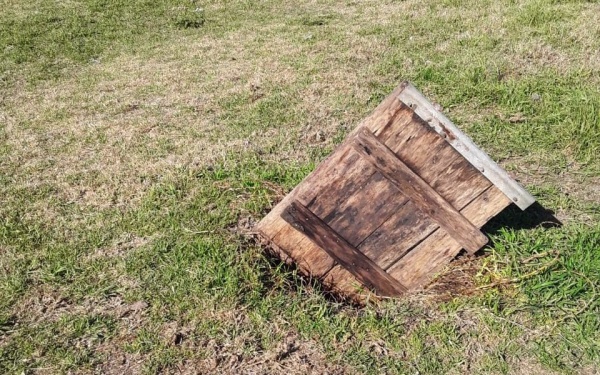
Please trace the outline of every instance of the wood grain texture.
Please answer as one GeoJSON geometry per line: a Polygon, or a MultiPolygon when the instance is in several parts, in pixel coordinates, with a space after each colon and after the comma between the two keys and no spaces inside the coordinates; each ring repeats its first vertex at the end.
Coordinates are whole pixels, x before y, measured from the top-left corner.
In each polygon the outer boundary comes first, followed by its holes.
{"type": "Polygon", "coordinates": [[[342,176],[346,176],[355,166],[355,163],[360,159],[351,147],[347,143],[341,145],[298,185],[259,222],[256,229],[268,240],[273,239],[278,232],[288,224],[281,219],[281,214],[286,207],[295,199],[299,196],[305,201],[310,201],[311,197],[319,193],[334,181],[342,176]]]}
{"type": "Polygon", "coordinates": [[[320,219],[298,201],[296,200],[291,203],[289,208],[284,211],[282,218],[325,251],[367,288],[376,290],[379,295],[386,296],[399,296],[406,292],[406,288],[384,271],[368,258],[361,253],[320,219]]]}
{"type": "MultiPolygon", "coordinates": [[[[265,240],[274,243],[279,251],[284,253],[296,263],[299,269],[306,275],[317,278],[324,276],[334,265],[335,261],[323,250],[292,227],[285,221],[281,219],[281,212],[298,196],[304,201],[309,201],[329,188],[333,186],[337,189],[341,188],[347,176],[353,176],[355,171],[360,170],[362,166],[371,167],[362,160],[351,147],[342,145],[312,173],[280,202],[266,217],[261,220],[257,226],[258,231],[265,240]]],[[[334,207],[322,208],[321,213],[326,213],[334,207]]],[[[357,174],[362,178],[369,179],[368,174],[357,174]]],[[[371,173],[375,173],[374,168],[371,173]]]]}
{"type": "Polygon", "coordinates": [[[366,128],[357,133],[353,143],[354,148],[380,172],[390,181],[421,210],[427,214],[456,239],[467,251],[474,253],[486,244],[489,239],[482,233],[432,188],[399,159],[366,128]]]}
{"type": "MultiPolygon", "coordinates": [[[[321,277],[333,266],[334,261],[328,254],[295,230],[286,222],[281,219],[281,213],[294,199],[298,198],[304,202],[310,202],[314,197],[327,191],[334,192],[335,189],[326,190],[325,187],[331,187],[344,176],[348,176],[354,171],[360,170],[356,164],[360,159],[347,140],[328,157],[278,204],[259,222],[256,228],[264,240],[273,244],[274,252],[281,254],[288,261],[292,260],[297,263],[301,271],[314,277],[321,277]]],[[[354,131],[363,126],[367,126],[374,131],[384,126],[396,116],[399,110],[407,111],[406,106],[397,98],[407,84],[403,84],[398,87],[368,116],[361,123],[354,131]]],[[[326,214],[327,209],[313,206],[313,208],[321,214],[326,214]]],[[[326,202],[329,193],[325,193],[319,202],[326,202]]],[[[359,178],[369,178],[369,173],[362,173],[359,178]]],[[[357,180],[355,186],[361,182],[357,180]]]]}
{"type": "Polygon", "coordinates": [[[381,133],[377,138],[391,150],[413,171],[437,191],[440,195],[457,209],[461,208],[490,186],[491,182],[476,169],[459,153],[407,106],[404,107],[411,111],[407,114],[403,112],[403,116],[408,117],[410,121],[397,117],[395,122],[391,122],[381,133]]]}
{"type": "Polygon", "coordinates": [[[432,233],[439,226],[423,212],[417,208],[413,202],[407,201],[404,205],[397,210],[384,224],[379,227],[367,238],[362,243],[358,245],[358,249],[381,267],[385,269],[402,257],[416,244],[432,233]]]}
{"type": "Polygon", "coordinates": [[[404,82],[404,88],[398,96],[399,100],[414,109],[415,112],[451,145],[468,161],[494,184],[518,206],[524,210],[535,201],[535,198],[514,180],[485,153],[475,145],[473,141],[445,116],[411,84],[404,82]]]}
{"type": "MultiPolygon", "coordinates": [[[[460,252],[462,246],[446,232],[440,228],[420,243],[405,256],[389,268],[387,272],[408,288],[413,290],[421,287],[429,281],[433,275],[437,272],[460,252]]],[[[492,186],[460,211],[460,213],[478,227],[481,227],[510,204],[511,202],[497,187],[492,186]]]]}
{"type": "Polygon", "coordinates": [[[284,221],[285,225],[283,229],[273,238],[272,242],[277,245],[280,251],[284,251],[289,258],[291,258],[298,267],[305,275],[315,278],[320,278],[333,268],[335,261],[329,254],[320,248],[313,242],[286,222],[284,221]]]}
{"type": "Polygon", "coordinates": [[[322,218],[328,225],[354,246],[358,245],[362,241],[392,216],[400,207],[406,203],[406,198],[397,189],[394,185],[387,180],[384,176],[377,172],[371,176],[367,183],[363,186],[344,202],[328,215],[322,218]]]}
{"type": "Polygon", "coordinates": [[[366,161],[357,154],[354,150],[350,150],[343,162],[343,168],[339,168],[340,170],[327,175],[323,175],[318,186],[313,185],[313,189],[307,189],[298,193],[296,197],[317,216],[324,218],[336,212],[340,206],[346,202],[366,185],[371,178],[377,171],[366,161]]]}
{"type": "MultiPolygon", "coordinates": [[[[486,176],[497,176],[493,161],[491,175],[486,167],[476,163],[477,158],[469,159],[468,155],[481,152],[474,144],[462,141],[466,137],[412,86],[405,81],[355,128],[347,139],[270,212],[258,225],[257,229],[284,261],[296,263],[303,273],[318,278],[334,290],[347,295],[369,295],[369,291],[361,283],[365,281],[340,265],[323,247],[282,219],[288,206],[296,201],[313,213],[331,230],[346,240],[346,244],[359,251],[381,269],[396,276],[413,289],[423,286],[432,275],[451,260],[462,248],[464,238],[456,239],[451,228],[442,227],[412,201],[407,201],[396,185],[390,183],[373,164],[360,155],[355,143],[355,136],[366,128],[414,173],[477,229],[511,202],[486,176]]],[[[519,196],[516,203],[527,204],[526,195],[523,201],[519,196]]],[[[508,191],[514,191],[515,182],[511,180],[508,191]]]]}
{"type": "Polygon", "coordinates": [[[334,292],[345,296],[349,296],[354,300],[361,303],[373,296],[374,293],[361,284],[351,273],[339,265],[337,265],[323,277],[322,282],[325,287],[334,292]]]}
{"type": "Polygon", "coordinates": [[[372,131],[374,134],[378,134],[389,122],[394,120],[395,117],[399,116],[400,112],[406,110],[407,106],[397,98],[409,84],[408,82],[402,82],[399,86],[378,105],[364,120],[360,122],[348,136],[346,139],[347,140],[353,137],[359,129],[365,127],[372,131]]]}
{"type": "MultiPolygon", "coordinates": [[[[487,179],[483,176],[440,136],[434,131],[406,105],[402,102],[393,121],[388,121],[383,128],[380,128],[378,138],[390,148],[446,200],[459,210],[492,185],[487,179]]],[[[382,226],[378,228],[359,246],[359,250],[370,257],[380,266],[385,269],[402,256],[410,249],[438,228],[436,223],[416,208],[413,203],[410,202],[394,213],[382,226]]]]}

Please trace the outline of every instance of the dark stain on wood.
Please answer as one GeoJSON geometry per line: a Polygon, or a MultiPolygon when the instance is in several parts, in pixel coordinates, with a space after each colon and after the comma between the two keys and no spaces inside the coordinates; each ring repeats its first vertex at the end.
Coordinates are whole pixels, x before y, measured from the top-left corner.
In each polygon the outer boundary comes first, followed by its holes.
{"type": "Polygon", "coordinates": [[[440,126],[443,132],[447,138],[451,141],[455,140],[456,138],[456,136],[446,127],[441,123],[440,122],[440,126]]]}
{"type": "Polygon", "coordinates": [[[337,210],[323,219],[326,223],[349,242],[353,245],[359,244],[377,228],[383,224],[401,206],[406,202],[405,196],[399,192],[395,186],[379,173],[375,173],[364,186],[360,189],[345,202],[338,206],[337,210]],[[364,203],[369,201],[369,205],[364,203]]]}
{"type": "Polygon", "coordinates": [[[347,270],[363,284],[369,289],[373,289],[379,294],[385,296],[398,296],[406,293],[406,288],[384,271],[371,260],[350,244],[307,208],[297,201],[293,201],[287,209],[282,213],[282,218],[295,228],[301,232],[318,246],[327,252],[338,263],[347,270]]]}
{"type": "Polygon", "coordinates": [[[296,263],[301,272],[320,279],[324,284],[341,293],[348,295],[364,294],[366,288],[373,289],[380,295],[395,296],[422,286],[464,247],[471,253],[486,244],[487,238],[477,229],[512,202],[463,156],[463,149],[456,150],[450,142],[463,136],[458,130],[453,131],[442,124],[440,134],[430,125],[435,118],[424,121],[416,112],[430,107],[414,97],[414,89],[403,83],[375,109],[323,163],[277,205],[258,225],[258,230],[285,261],[296,263]],[[409,106],[405,103],[419,103],[424,106],[409,106]]]}
{"type": "Polygon", "coordinates": [[[384,224],[379,227],[368,237],[363,242],[358,245],[358,249],[384,269],[388,267],[396,261],[401,258],[417,243],[421,241],[439,226],[423,212],[416,207],[413,202],[408,201],[395,212],[384,224]]]}
{"type": "Polygon", "coordinates": [[[420,209],[430,215],[438,224],[449,232],[460,243],[464,246],[467,251],[474,253],[487,243],[487,237],[482,233],[465,218],[449,203],[399,159],[367,129],[361,129],[355,138],[353,145],[375,168],[394,184],[420,209]],[[369,153],[363,151],[369,149],[369,153]]]}

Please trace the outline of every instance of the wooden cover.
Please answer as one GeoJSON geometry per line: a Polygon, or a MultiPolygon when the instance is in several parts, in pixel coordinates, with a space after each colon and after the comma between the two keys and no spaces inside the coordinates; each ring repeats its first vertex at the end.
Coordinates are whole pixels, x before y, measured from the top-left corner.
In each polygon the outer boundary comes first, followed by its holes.
{"type": "Polygon", "coordinates": [[[317,278],[335,291],[352,297],[372,291],[382,296],[396,296],[421,287],[443,266],[453,259],[463,248],[473,254],[487,243],[487,237],[478,229],[512,202],[524,209],[535,201],[533,197],[511,178],[409,83],[404,82],[357,127],[340,146],[258,224],[258,230],[274,250],[286,261],[295,263],[307,275],[317,278]]]}

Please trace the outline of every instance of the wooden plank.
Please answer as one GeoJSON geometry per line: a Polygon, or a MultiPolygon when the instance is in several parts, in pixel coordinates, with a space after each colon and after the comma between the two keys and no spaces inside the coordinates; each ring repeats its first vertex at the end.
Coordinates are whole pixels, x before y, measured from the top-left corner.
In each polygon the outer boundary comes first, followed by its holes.
{"type": "MultiPolygon", "coordinates": [[[[358,246],[359,250],[376,262],[381,268],[386,269],[403,256],[418,243],[435,231],[439,227],[433,220],[423,213],[409,201],[406,205],[394,213],[382,226],[378,228],[358,246]]],[[[454,198],[454,207],[461,211],[474,198],[467,202],[464,197],[476,197],[493,185],[489,183],[479,183],[475,181],[472,186],[464,187],[462,182],[455,183],[459,188],[445,194],[454,198]]],[[[439,175],[441,179],[451,179],[446,171],[442,170],[439,175]]],[[[433,180],[433,187],[437,186],[437,180],[433,180]]],[[[464,173],[459,166],[457,173],[464,173]]],[[[450,171],[455,171],[454,167],[448,167],[450,171]]]]}
{"type": "Polygon", "coordinates": [[[281,213],[297,196],[301,196],[309,200],[311,192],[320,192],[334,180],[339,177],[347,175],[354,165],[359,159],[353,149],[347,144],[343,144],[338,148],[298,185],[261,220],[257,226],[257,230],[268,240],[272,240],[278,232],[288,224],[280,218],[281,213]]]}
{"type": "Polygon", "coordinates": [[[357,246],[360,251],[381,267],[385,269],[402,257],[417,243],[421,241],[433,232],[439,226],[422,211],[417,208],[413,202],[409,201],[401,207],[382,225],[378,228],[361,243],[357,246]]]}
{"type": "MultiPolygon", "coordinates": [[[[357,287],[355,277],[338,265],[328,253],[281,218],[281,214],[290,203],[297,199],[315,213],[332,228],[362,251],[370,238],[372,250],[377,248],[375,238],[383,227],[399,220],[397,213],[381,225],[362,218],[361,209],[357,203],[359,198],[371,202],[370,197],[385,196],[371,184],[373,167],[360,174],[361,168],[355,168],[357,163],[363,163],[364,159],[357,159],[353,146],[353,136],[349,138],[342,144],[260,222],[257,228],[262,235],[277,245],[283,258],[290,254],[304,273],[337,284],[340,291],[357,287]],[[349,222],[358,218],[360,231],[370,232],[368,238],[363,240],[364,234],[355,235],[349,222]],[[342,196],[335,198],[335,191],[343,191],[342,196]]],[[[455,134],[450,127],[435,127],[438,120],[427,116],[432,112],[424,111],[425,106],[413,101],[402,99],[411,98],[413,87],[405,81],[373,111],[351,134],[355,134],[362,128],[368,128],[385,144],[415,173],[457,210],[464,214],[461,208],[471,207],[470,202],[482,192],[493,184],[475,168],[451,142],[455,134]]],[[[442,266],[460,251],[460,245],[441,228],[425,239],[437,225],[425,216],[421,220],[413,215],[412,219],[417,229],[413,231],[399,231],[399,236],[406,239],[407,244],[390,252],[418,259],[417,254],[424,259],[423,264],[429,264],[429,272],[442,266]],[[441,237],[440,242],[448,238],[459,248],[450,247],[448,254],[442,249],[438,257],[429,251],[436,252],[423,244],[434,243],[436,233],[441,237]]],[[[377,264],[397,271],[399,262],[391,261],[394,257],[386,252],[385,259],[375,259],[377,264]]],[[[427,266],[418,269],[411,282],[421,283],[428,278],[427,266]]],[[[412,201],[393,209],[411,211],[415,208],[412,201]]],[[[389,215],[389,207],[379,205],[384,215],[389,215]]],[[[401,193],[394,197],[403,197],[401,193]]],[[[372,214],[377,216],[375,209],[372,214]]]]}
{"type": "MultiPolygon", "coordinates": [[[[440,228],[410,251],[392,266],[388,268],[387,272],[411,290],[419,288],[426,284],[440,269],[454,258],[463,247],[445,231],[440,228]]],[[[481,227],[510,204],[511,202],[498,188],[493,185],[469,204],[461,211],[462,215],[467,218],[477,227],[481,227]]]]}
{"type": "MultiPolygon", "coordinates": [[[[323,178],[318,181],[319,185],[313,182],[310,189],[303,189],[298,191],[297,198],[301,203],[309,208],[316,215],[322,217],[335,217],[339,207],[347,204],[369,181],[372,175],[376,173],[375,169],[352,149],[332,170],[325,174],[323,178]]],[[[317,278],[321,278],[334,266],[335,262],[325,251],[287,224],[286,230],[281,232],[273,239],[294,258],[299,267],[306,275],[317,278]]]]}
{"type": "Polygon", "coordinates": [[[407,288],[413,290],[423,286],[423,281],[433,277],[438,269],[449,263],[460,251],[462,246],[446,232],[439,227],[433,234],[429,235],[426,240],[420,243],[405,256],[389,268],[389,272],[407,284],[407,288]]]}
{"type": "Polygon", "coordinates": [[[410,110],[406,116],[411,121],[397,121],[384,131],[377,138],[390,149],[395,153],[410,167],[415,170],[420,169],[419,174],[426,172],[430,167],[429,159],[445,148],[452,149],[443,138],[433,131],[407,106],[404,107],[410,110]]]}
{"type": "MultiPolygon", "coordinates": [[[[414,111],[396,98],[403,89],[402,85],[397,88],[358,126],[354,129],[353,134],[363,126],[369,128],[376,134],[391,130],[404,128],[408,123],[413,121],[414,111]]],[[[322,278],[325,284],[332,285],[337,284],[336,290],[342,293],[349,293],[356,288],[356,278],[350,277],[351,280],[346,280],[349,273],[339,266],[336,266],[322,278]],[[341,290],[343,284],[347,290],[341,290]]],[[[321,275],[322,270],[327,268],[329,264],[327,259],[331,260],[331,258],[325,254],[326,260],[322,253],[316,262],[316,266],[311,266],[303,259],[313,256],[304,252],[298,254],[302,264],[301,269],[310,270],[309,275],[316,276],[321,275]]],[[[321,179],[315,179],[313,173],[301,184],[316,183],[323,184],[329,182],[326,177],[321,179]]],[[[317,204],[309,208],[320,217],[326,216],[327,209],[317,204]]],[[[336,153],[342,152],[347,152],[345,147],[349,144],[351,137],[348,137],[344,144],[327,160],[322,164],[333,163],[332,159],[336,153]]],[[[336,203],[330,197],[326,197],[328,189],[321,189],[323,196],[319,198],[319,202],[325,202],[336,203]]],[[[325,169],[320,164],[319,168],[323,168],[320,175],[329,176],[334,168],[325,169]]],[[[305,201],[309,201],[306,195],[301,193],[295,193],[298,196],[302,195],[301,200],[305,201]]],[[[289,200],[281,202],[280,206],[289,204],[289,200]]],[[[420,126],[426,132],[429,128],[420,126]]],[[[293,198],[293,193],[288,197],[293,198]]],[[[282,211],[276,211],[277,215],[282,211]]],[[[336,225],[336,223],[330,223],[330,225],[336,225]]],[[[353,238],[350,238],[353,245],[353,238]]],[[[342,176],[342,174],[337,174],[337,176],[342,176]]],[[[357,184],[362,182],[358,181],[357,184]]]]}
{"type": "Polygon", "coordinates": [[[375,108],[372,113],[367,116],[364,120],[360,122],[348,136],[347,140],[352,138],[352,136],[356,134],[359,129],[366,127],[371,130],[374,134],[378,134],[385,126],[397,116],[398,116],[400,111],[406,111],[406,106],[400,101],[397,98],[409,83],[407,82],[403,82],[375,108]]]}
{"type": "MultiPolygon", "coordinates": [[[[295,262],[297,266],[305,275],[316,278],[320,278],[332,269],[335,264],[335,260],[326,252],[311,241],[282,219],[282,221],[286,225],[276,235],[272,241],[282,251],[295,262]]],[[[281,258],[285,261],[285,256],[281,258]]]]}
{"type": "MultiPolygon", "coordinates": [[[[433,130],[407,106],[402,104],[403,112],[395,117],[395,121],[389,122],[385,128],[381,129],[378,138],[400,157],[407,165],[459,211],[476,197],[492,185],[489,181],[433,130]],[[427,152],[422,151],[427,144],[427,152]]],[[[385,269],[404,255],[411,248],[438,228],[437,224],[416,208],[412,202],[408,202],[358,246],[359,250],[368,256],[380,266],[385,269]]]]}
{"type": "Polygon", "coordinates": [[[397,99],[392,108],[395,109],[395,112],[390,113],[388,121],[378,126],[365,127],[370,129],[374,128],[376,129],[371,132],[381,139],[387,139],[392,136],[397,135],[397,132],[410,127],[409,126],[413,120],[414,111],[413,110],[397,99]]]}
{"type": "Polygon", "coordinates": [[[398,156],[408,167],[425,181],[456,209],[461,208],[490,186],[491,182],[477,170],[459,153],[410,109],[410,113],[405,116],[409,118],[409,122],[403,121],[399,119],[386,128],[377,138],[398,156]]]}
{"type": "Polygon", "coordinates": [[[311,189],[307,189],[297,195],[296,199],[300,200],[302,204],[309,208],[313,213],[319,217],[324,218],[334,215],[338,211],[340,206],[344,205],[350,198],[360,191],[368,184],[372,177],[377,172],[373,166],[352,149],[348,154],[346,163],[348,167],[338,173],[323,177],[320,182],[323,186],[317,186],[311,189]]]}
{"type": "MultiPolygon", "coordinates": [[[[385,213],[392,210],[397,206],[392,204],[388,205],[383,204],[390,187],[386,189],[378,178],[372,179],[373,175],[377,173],[371,164],[358,155],[354,149],[348,146],[337,150],[339,157],[332,158],[335,164],[331,164],[328,168],[319,167],[320,174],[323,178],[316,178],[312,175],[281,202],[288,201],[295,196],[318,216],[327,217],[337,229],[343,227],[345,222],[351,221],[352,205],[357,206],[361,199],[371,199],[381,203],[377,206],[380,214],[368,210],[374,208],[369,206],[366,212],[354,220],[367,221],[358,231],[347,230],[359,238],[355,239],[349,234],[351,242],[359,242],[377,226],[392,213],[385,213]]],[[[274,244],[280,252],[284,253],[283,260],[287,258],[292,259],[303,273],[311,277],[319,278],[326,274],[333,266],[335,261],[327,253],[305,237],[280,218],[272,220],[273,215],[281,212],[281,204],[259,223],[258,228],[265,238],[274,244]]],[[[401,195],[396,199],[404,199],[401,195]]],[[[391,186],[395,193],[396,188],[391,186]]]]}
{"type": "Polygon", "coordinates": [[[298,201],[296,200],[291,203],[289,208],[284,211],[282,218],[324,250],[359,281],[369,289],[374,288],[381,296],[399,296],[407,290],[399,283],[368,258],[361,253],[320,219],[298,201]]]}
{"type": "Polygon", "coordinates": [[[322,280],[323,284],[329,289],[336,293],[347,296],[351,296],[356,302],[363,302],[371,296],[372,292],[368,289],[367,289],[347,270],[339,265],[336,265],[322,280]]]}
{"type": "MultiPolygon", "coordinates": [[[[305,237],[281,218],[281,214],[290,202],[298,196],[303,200],[311,200],[332,186],[341,188],[346,177],[356,175],[362,178],[369,179],[368,175],[355,172],[358,163],[370,168],[369,163],[364,162],[351,147],[347,145],[338,148],[335,153],[318,166],[315,171],[308,176],[273,209],[267,216],[260,221],[257,227],[263,238],[275,245],[279,251],[283,251],[286,256],[281,258],[283,261],[287,257],[291,258],[305,275],[312,277],[319,278],[326,274],[334,265],[335,261],[327,253],[305,237]]],[[[335,207],[322,208],[322,213],[326,214],[335,207]]],[[[374,168],[371,173],[375,173],[374,168]]],[[[349,195],[353,193],[349,191],[349,195]]]]}
{"type": "Polygon", "coordinates": [[[368,130],[363,128],[354,139],[353,145],[357,151],[374,165],[376,169],[398,187],[400,191],[412,201],[422,210],[453,236],[469,252],[474,253],[486,244],[489,239],[482,233],[424,181],[399,159],[368,130]]]}
{"type": "MultiPolygon", "coordinates": [[[[430,186],[443,197],[449,201],[458,211],[493,184],[482,175],[461,156],[457,161],[449,163],[439,162],[446,165],[438,170],[435,178],[431,178],[430,186]]],[[[446,160],[452,160],[449,155],[446,160]]],[[[439,157],[446,157],[444,154],[439,157]]],[[[426,179],[430,179],[428,175],[426,179]]]]}
{"type": "MultiPolygon", "coordinates": [[[[373,180],[374,174],[378,174],[373,167],[353,150],[340,160],[338,165],[327,173],[323,179],[318,181],[321,185],[312,184],[312,189],[302,189],[297,192],[297,199],[317,216],[326,217],[325,221],[335,230],[342,229],[341,235],[346,238],[352,243],[354,236],[359,236],[358,243],[377,226],[391,215],[391,211],[397,206],[391,204],[384,204],[390,194],[390,188],[395,192],[396,188],[392,186],[387,189],[382,184],[383,177],[373,180]],[[353,215],[366,197],[380,203],[379,205],[370,206],[359,215],[353,215]],[[352,230],[354,225],[361,229],[352,230]],[[378,209],[376,213],[372,211],[378,209]]],[[[320,278],[332,268],[335,261],[323,250],[290,226],[285,221],[281,220],[286,225],[280,225],[280,230],[271,240],[294,261],[302,272],[311,277],[320,278]]]]}
{"type": "Polygon", "coordinates": [[[369,180],[369,181],[344,202],[338,205],[337,209],[333,211],[328,215],[322,218],[329,226],[354,246],[359,244],[377,228],[393,215],[407,201],[406,197],[399,193],[396,187],[387,180],[384,176],[377,172],[369,180]]]}
{"type": "Polygon", "coordinates": [[[400,100],[410,107],[438,133],[467,160],[484,175],[520,208],[524,210],[536,200],[524,188],[515,181],[484,152],[475,145],[473,141],[445,116],[440,111],[436,110],[433,104],[423,96],[423,94],[410,84],[405,82],[404,88],[398,96],[400,100]]]}

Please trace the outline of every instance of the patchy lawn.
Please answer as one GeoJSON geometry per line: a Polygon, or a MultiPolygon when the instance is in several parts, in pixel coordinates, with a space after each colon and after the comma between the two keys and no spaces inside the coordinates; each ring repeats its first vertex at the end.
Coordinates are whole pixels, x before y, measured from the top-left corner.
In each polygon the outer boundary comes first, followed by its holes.
{"type": "Polygon", "coordinates": [[[600,3],[579,1],[322,1],[146,1],[102,0],[21,2],[4,0],[0,14],[0,373],[362,373],[531,373],[597,373],[600,369],[600,58],[600,3]],[[424,292],[406,299],[358,307],[328,295],[315,280],[307,280],[266,254],[247,233],[281,196],[299,182],[403,79],[408,79],[444,108],[445,112],[563,222],[562,227],[543,225],[532,209],[524,214],[510,207],[486,228],[492,242],[477,259],[461,259],[424,292]]]}

